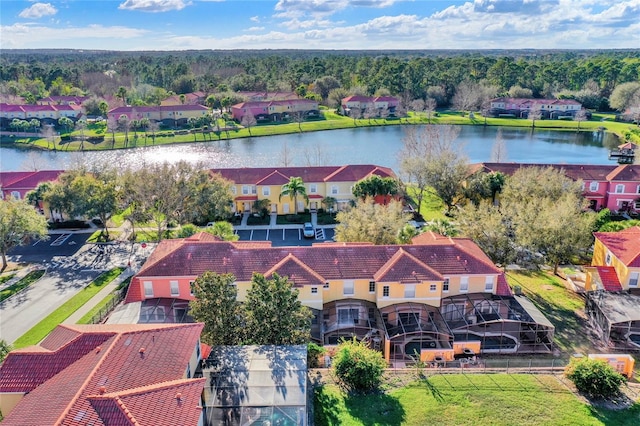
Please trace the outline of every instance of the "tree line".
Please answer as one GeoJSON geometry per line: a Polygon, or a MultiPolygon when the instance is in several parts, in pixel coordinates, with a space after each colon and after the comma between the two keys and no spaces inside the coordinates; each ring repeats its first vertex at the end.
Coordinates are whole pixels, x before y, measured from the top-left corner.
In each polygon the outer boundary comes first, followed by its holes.
{"type": "Polygon", "coordinates": [[[335,97],[330,95],[332,91],[343,90],[334,95],[351,93],[371,95],[389,93],[402,98],[406,105],[417,99],[433,99],[438,107],[452,106],[462,83],[475,84],[476,89],[484,87],[498,95],[525,95],[531,97],[556,97],[577,99],[589,108],[600,110],[618,108],[609,101],[617,85],[640,82],[640,53],[636,50],[520,51],[417,51],[379,51],[334,52],[330,51],[241,51],[141,52],[91,52],[5,51],[0,59],[0,94],[6,97],[21,96],[31,102],[47,95],[92,95],[91,108],[98,110],[101,98],[117,96],[121,87],[126,89],[128,104],[154,105],[170,94],[183,94],[195,91],[220,94],[222,100],[237,91],[294,91],[303,97],[311,95],[330,107],[334,107],[335,97]]]}

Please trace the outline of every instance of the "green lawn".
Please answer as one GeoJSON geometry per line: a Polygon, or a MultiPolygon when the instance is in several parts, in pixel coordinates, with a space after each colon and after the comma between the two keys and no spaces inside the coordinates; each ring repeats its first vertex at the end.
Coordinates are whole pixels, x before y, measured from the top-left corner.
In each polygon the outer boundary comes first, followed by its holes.
{"type": "Polygon", "coordinates": [[[95,315],[99,313],[103,309],[114,299],[116,298],[117,292],[126,286],[130,283],[132,277],[129,277],[120,284],[117,289],[110,293],[103,299],[93,308],[79,320],[78,319],[77,324],[91,324],[91,321],[95,315]]]}
{"type": "MultiPolygon", "coordinates": [[[[445,214],[446,207],[438,196],[429,191],[424,194],[419,213],[421,214],[425,221],[430,221],[436,219],[448,219],[445,214]]],[[[409,197],[411,197],[414,201],[414,205],[417,206],[416,190],[414,186],[408,184],[406,189],[409,197]]]]}
{"type": "MultiPolygon", "coordinates": [[[[26,288],[30,285],[38,280],[45,274],[45,270],[36,270],[30,272],[24,277],[17,282],[10,286],[0,291],[0,302],[1,302],[26,288]]],[[[6,277],[10,278],[14,276],[13,275],[6,277]]],[[[7,280],[3,280],[0,284],[5,281],[7,280]]]]}
{"type": "Polygon", "coordinates": [[[341,425],[348,426],[365,425],[369,426],[380,425],[396,426],[402,425],[485,426],[516,425],[520,426],[569,425],[583,426],[592,425],[613,425],[620,426],[640,424],[640,404],[636,403],[632,408],[618,411],[594,408],[582,402],[553,376],[541,375],[510,375],[504,374],[482,375],[471,374],[467,375],[437,375],[378,395],[360,396],[345,396],[336,386],[328,385],[316,389],[314,397],[314,419],[317,426],[341,425]]]}
{"type": "Polygon", "coordinates": [[[586,353],[593,353],[594,349],[586,332],[587,322],[583,312],[585,302],[580,296],[564,287],[561,279],[545,272],[515,272],[509,271],[506,276],[510,286],[520,285],[525,295],[539,308],[555,327],[554,341],[560,351],[565,355],[570,355],[577,352],[586,353]]]}
{"type": "MultiPolygon", "coordinates": [[[[213,132],[206,136],[202,133],[192,134],[176,134],[172,131],[158,132],[154,142],[150,136],[144,137],[144,133],[139,133],[137,140],[133,141],[134,137],[133,133],[128,134],[130,140],[126,147],[134,147],[181,143],[189,143],[241,138],[349,128],[406,124],[426,124],[428,121],[425,114],[416,115],[412,113],[400,119],[362,119],[356,120],[336,114],[333,110],[323,110],[324,119],[296,123],[274,124],[260,124],[247,129],[239,126],[232,130],[217,133],[213,132]]],[[[611,115],[603,114],[595,114],[591,121],[578,122],[565,120],[536,120],[535,127],[540,129],[577,130],[579,124],[581,130],[593,130],[603,127],[623,138],[628,134],[631,141],[640,142],[640,133],[629,133],[635,127],[631,124],[614,122],[611,115]]],[[[508,118],[485,118],[477,114],[471,120],[468,113],[454,111],[440,111],[430,119],[432,124],[478,125],[531,128],[532,124],[531,120],[508,118]]],[[[103,143],[84,143],[84,150],[104,150],[125,148],[125,137],[123,133],[116,133],[114,143],[111,134],[106,134],[103,143]]],[[[27,146],[32,145],[47,149],[53,149],[44,138],[11,138],[3,137],[0,142],[18,146],[27,146]]],[[[82,147],[79,141],[57,144],[55,150],[76,151],[82,147]]]]}
{"type": "Polygon", "coordinates": [[[33,327],[26,333],[14,342],[13,346],[17,349],[36,344],[46,337],[54,328],[75,312],[96,294],[101,290],[104,285],[109,283],[121,274],[125,268],[118,267],[106,272],[102,274],[87,286],[57,309],[33,327]]]}
{"type": "Polygon", "coordinates": [[[10,273],[12,274],[8,274],[0,276],[0,285],[1,285],[13,278],[15,275],[15,273],[10,273]]]}

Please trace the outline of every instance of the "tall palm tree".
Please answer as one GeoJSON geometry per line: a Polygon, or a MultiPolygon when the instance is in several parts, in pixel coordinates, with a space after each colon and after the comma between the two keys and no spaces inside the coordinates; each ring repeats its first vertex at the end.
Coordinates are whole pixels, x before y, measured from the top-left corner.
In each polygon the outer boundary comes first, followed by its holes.
{"type": "Polygon", "coordinates": [[[302,196],[308,204],[309,198],[306,192],[306,187],[305,189],[304,183],[301,177],[290,177],[289,182],[283,185],[279,198],[280,201],[283,195],[289,196],[294,202],[294,210],[296,214],[298,211],[298,204],[297,202],[298,196],[302,196]]]}

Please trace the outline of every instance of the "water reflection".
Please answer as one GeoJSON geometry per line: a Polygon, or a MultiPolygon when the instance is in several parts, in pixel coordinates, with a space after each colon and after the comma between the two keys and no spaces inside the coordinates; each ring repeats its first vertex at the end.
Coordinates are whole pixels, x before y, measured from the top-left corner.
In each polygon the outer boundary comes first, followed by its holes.
{"type": "MultiPolygon", "coordinates": [[[[298,134],[173,145],[151,146],[122,150],[73,153],[63,151],[53,152],[0,147],[0,167],[4,171],[43,169],[65,169],[78,164],[108,164],[126,167],[139,167],[147,163],[174,162],[184,160],[192,163],[201,162],[211,168],[244,167],[303,166],[329,164],[375,164],[398,169],[398,155],[407,126],[389,126],[387,127],[348,129],[298,134]]],[[[502,128],[501,133],[506,146],[507,161],[537,163],[612,164],[608,159],[608,150],[620,143],[614,134],[599,132],[581,132],[502,128]]],[[[492,149],[499,127],[462,126],[458,142],[463,147],[471,162],[490,161],[492,149]]]]}

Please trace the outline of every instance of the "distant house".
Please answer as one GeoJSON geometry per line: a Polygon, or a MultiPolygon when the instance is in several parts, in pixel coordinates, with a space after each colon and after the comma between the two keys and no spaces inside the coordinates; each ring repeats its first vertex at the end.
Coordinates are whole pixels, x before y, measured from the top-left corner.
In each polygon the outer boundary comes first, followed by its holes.
{"type": "Polygon", "coordinates": [[[381,351],[389,362],[407,362],[417,352],[422,359],[430,361],[438,357],[449,362],[466,353],[549,353],[552,348],[554,327],[528,299],[513,295],[504,275],[471,240],[438,236],[432,233],[420,234],[408,245],[387,245],[328,243],[297,247],[272,247],[269,241],[221,241],[210,234],[200,233],[188,238],[162,241],[130,283],[124,307],[132,306],[131,311],[140,311],[142,321],[160,321],[171,315],[179,303],[183,310],[194,297],[191,287],[195,279],[205,271],[234,274],[240,302],[245,300],[254,271],[269,278],[276,274],[287,277],[299,292],[299,301],[312,310],[311,334],[314,341],[327,345],[334,345],[342,339],[354,336],[381,351]]]}
{"type": "Polygon", "coordinates": [[[206,97],[206,93],[202,91],[197,91],[190,93],[184,94],[184,103],[181,99],[181,95],[173,95],[161,101],[161,106],[190,105],[204,104],[206,97]]]}
{"type": "Polygon", "coordinates": [[[489,114],[494,117],[506,116],[510,116],[518,118],[527,118],[530,111],[534,108],[540,110],[543,119],[555,119],[569,117],[574,117],[576,113],[582,110],[582,104],[572,99],[544,99],[522,98],[506,98],[502,97],[491,100],[489,114]]]}
{"type": "Polygon", "coordinates": [[[585,268],[586,274],[585,288],[587,296],[586,310],[591,322],[600,333],[606,343],[617,348],[640,350],[640,227],[636,226],[617,232],[594,232],[595,241],[591,266],[585,268]]]}
{"type": "Polygon", "coordinates": [[[394,116],[399,102],[397,98],[390,96],[384,96],[372,97],[357,95],[353,95],[342,99],[341,104],[341,113],[348,116],[351,115],[353,110],[357,110],[361,114],[371,111],[377,116],[387,115],[394,116]]]}
{"type": "Polygon", "coordinates": [[[324,197],[331,197],[337,200],[334,208],[341,210],[347,207],[354,199],[352,189],[356,182],[373,175],[396,178],[395,174],[391,169],[374,165],[347,165],[343,166],[252,168],[212,169],[212,173],[218,173],[224,178],[232,182],[232,192],[234,196],[234,202],[233,211],[238,212],[250,212],[256,200],[270,199],[269,209],[272,213],[287,214],[303,210],[308,207],[312,211],[323,207],[321,202],[324,197]],[[308,206],[299,196],[298,206],[294,206],[293,200],[288,197],[279,198],[283,185],[289,182],[291,177],[299,177],[303,180],[309,200],[308,206]]]}
{"type": "Polygon", "coordinates": [[[37,119],[43,124],[56,124],[61,117],[66,117],[76,121],[82,117],[83,113],[82,109],[79,105],[73,104],[46,104],[30,105],[0,104],[0,127],[7,129],[13,119],[26,120],[37,119]]]}
{"type": "Polygon", "coordinates": [[[0,368],[0,409],[4,415],[3,426],[46,425],[145,425],[164,426],[205,424],[205,417],[201,403],[205,378],[192,378],[201,364],[202,350],[199,338],[203,328],[203,323],[189,324],[117,325],[60,325],[38,345],[11,351],[0,368]]]}
{"type": "Polygon", "coordinates": [[[36,104],[43,105],[77,105],[79,106],[90,97],[84,96],[50,96],[38,100],[36,104]]]}
{"type": "Polygon", "coordinates": [[[268,91],[238,91],[237,94],[245,98],[249,101],[263,101],[286,100],[292,100],[299,99],[299,97],[296,93],[292,92],[284,92],[276,91],[272,92],[268,91]]]}
{"type": "Polygon", "coordinates": [[[110,120],[118,120],[123,114],[130,120],[137,120],[146,119],[156,122],[161,122],[169,126],[181,126],[186,125],[189,118],[198,118],[209,114],[209,109],[203,105],[179,104],[171,106],[167,105],[163,106],[134,106],[118,107],[108,111],[107,118],[110,120]]]}
{"type": "Polygon", "coordinates": [[[286,120],[291,120],[295,118],[295,114],[299,113],[303,114],[302,118],[311,118],[319,116],[319,105],[317,101],[306,99],[292,99],[288,100],[256,101],[249,101],[234,105],[231,108],[233,119],[241,123],[246,115],[250,114],[258,121],[265,121],[278,122],[286,120]]]}
{"type": "Polygon", "coordinates": [[[561,164],[505,163],[481,163],[471,166],[472,173],[479,172],[501,172],[509,176],[519,169],[527,167],[552,167],[563,171],[564,175],[575,181],[581,180],[583,184],[583,196],[589,201],[589,208],[596,211],[606,208],[614,212],[640,213],[640,165],[595,165],[561,164]]]}
{"type": "MultiPolygon", "coordinates": [[[[0,172],[0,199],[8,200],[9,198],[22,199],[26,198],[27,193],[35,189],[40,183],[47,182],[55,182],[63,171],[61,170],[42,170],[44,171],[26,172],[0,172]]],[[[34,207],[39,212],[44,215],[48,220],[61,219],[62,217],[58,211],[51,211],[48,206],[43,201],[39,201],[34,207]]]]}

